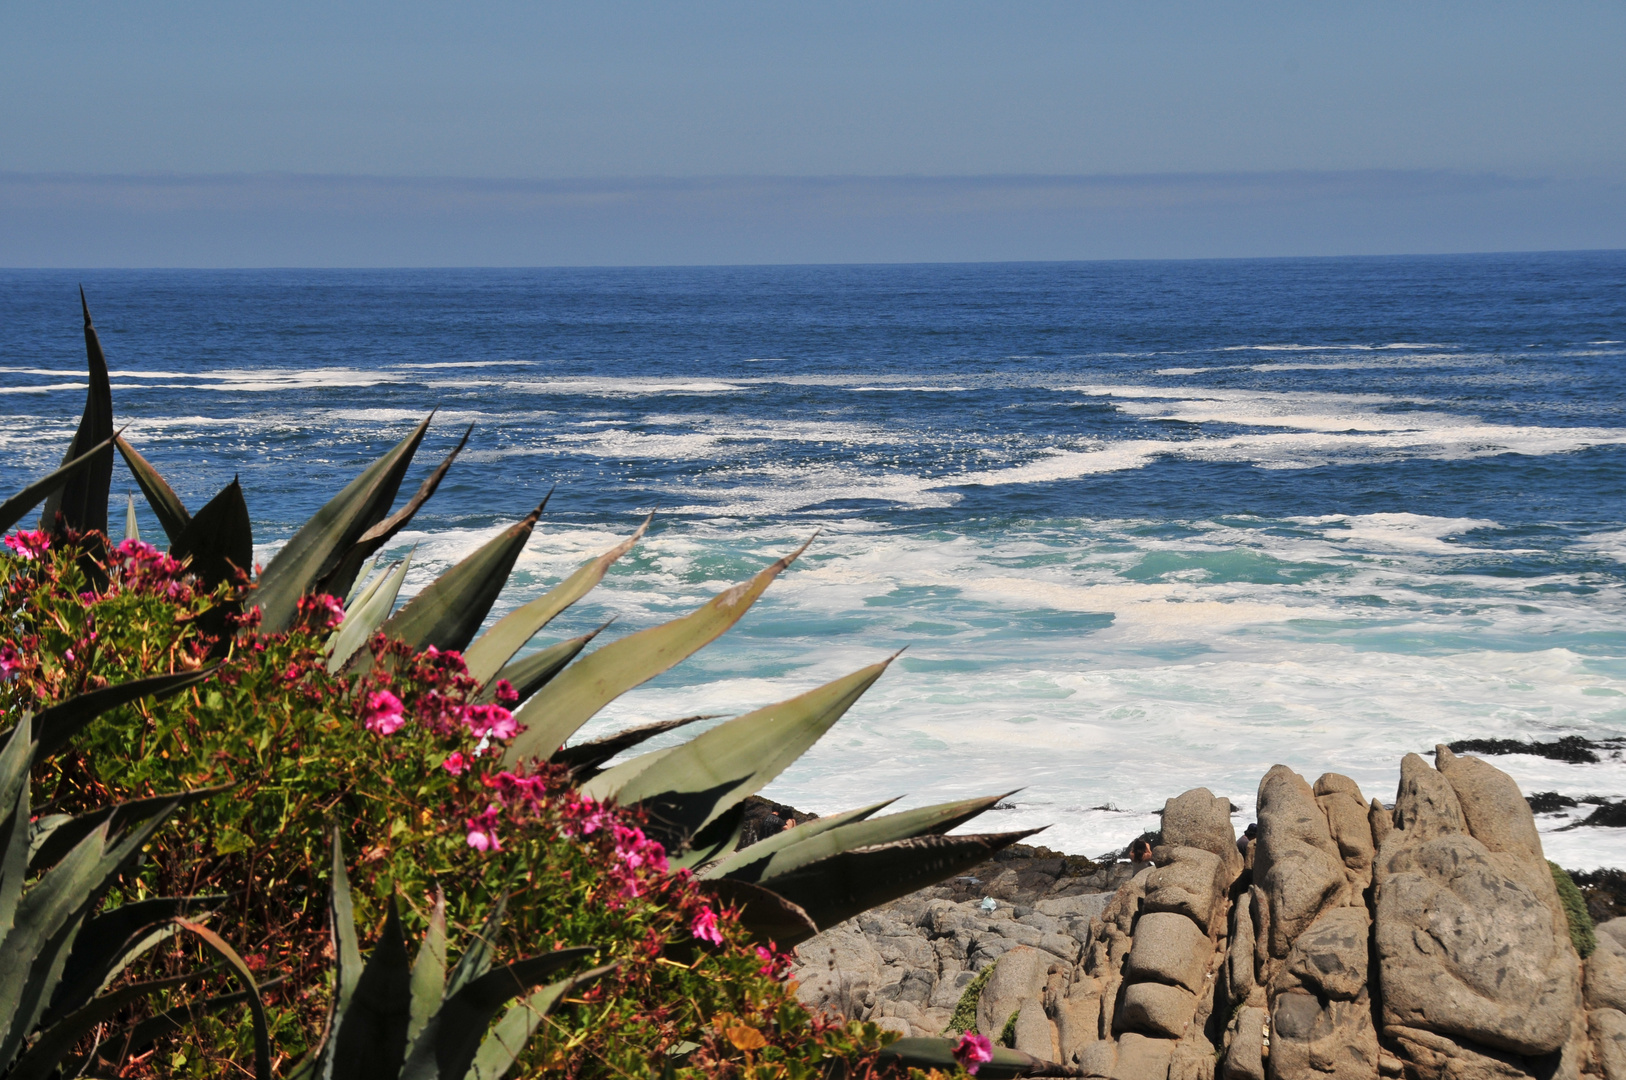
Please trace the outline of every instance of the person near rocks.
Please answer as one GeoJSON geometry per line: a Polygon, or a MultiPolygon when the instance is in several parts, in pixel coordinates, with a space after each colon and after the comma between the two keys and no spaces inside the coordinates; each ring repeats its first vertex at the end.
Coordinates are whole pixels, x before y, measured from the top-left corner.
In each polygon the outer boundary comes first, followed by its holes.
{"type": "Polygon", "coordinates": [[[1138,873],[1142,870],[1153,868],[1155,864],[1152,859],[1152,848],[1150,843],[1145,837],[1136,839],[1130,846],[1129,853],[1130,861],[1135,872],[1138,873]]]}
{"type": "Polygon", "coordinates": [[[1237,848],[1245,857],[1249,844],[1256,838],[1258,831],[1258,824],[1255,822],[1248,825],[1242,835],[1237,838],[1237,848]]]}

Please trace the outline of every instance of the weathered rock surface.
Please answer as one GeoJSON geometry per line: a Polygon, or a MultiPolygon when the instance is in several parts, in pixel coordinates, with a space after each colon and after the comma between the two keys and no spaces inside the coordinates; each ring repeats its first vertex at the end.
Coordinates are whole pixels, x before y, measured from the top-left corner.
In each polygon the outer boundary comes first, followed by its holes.
{"type": "Polygon", "coordinates": [[[1416,755],[1405,756],[1393,810],[1365,797],[1353,780],[1330,772],[1311,783],[1284,766],[1273,767],[1259,784],[1259,834],[1244,852],[1237,849],[1229,802],[1201,788],[1167,801],[1156,867],[1129,878],[1126,864],[1071,874],[993,866],[965,882],[911,896],[824,933],[801,947],[801,995],[806,1002],[916,1035],[940,1035],[968,986],[993,964],[974,1010],[979,1030],[994,1037],[1010,1028],[1016,1048],[1102,1080],[1576,1080],[1626,1080],[1626,917],[1597,926],[1598,947],[1584,965],[1577,955],[1528,804],[1511,779],[1485,762],[1438,748],[1435,767],[1416,755]],[[991,912],[980,901],[990,880],[1005,890],[991,912]]]}

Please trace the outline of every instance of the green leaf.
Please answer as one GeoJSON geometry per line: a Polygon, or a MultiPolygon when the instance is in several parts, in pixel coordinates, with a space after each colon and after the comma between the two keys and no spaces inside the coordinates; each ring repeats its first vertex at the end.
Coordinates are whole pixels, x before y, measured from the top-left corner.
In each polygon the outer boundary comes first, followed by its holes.
{"type": "Polygon", "coordinates": [[[774,835],[763,839],[706,868],[699,876],[703,878],[722,878],[737,868],[756,862],[784,848],[854,821],[859,821],[871,816],[897,800],[894,798],[856,809],[815,819],[789,827],[774,835]]]}
{"type": "Polygon", "coordinates": [[[202,971],[191,971],[163,978],[130,984],[93,1000],[46,1028],[29,1048],[5,1074],[7,1080],[49,1080],[77,1044],[101,1024],[136,1002],[206,974],[202,971]]]}
{"type": "Polygon", "coordinates": [[[360,568],[355,580],[345,597],[343,603],[344,608],[348,612],[359,598],[367,594],[371,588],[377,588],[378,580],[369,580],[377,564],[378,559],[376,555],[369,557],[360,568]]]}
{"type": "Polygon", "coordinates": [[[28,485],[19,492],[0,504],[0,533],[7,533],[38,503],[69,480],[83,473],[97,463],[98,456],[112,443],[111,439],[92,447],[84,453],[63,464],[44,477],[28,485]]]}
{"type": "Polygon", "coordinates": [[[552,760],[570,767],[577,776],[596,770],[602,764],[626,750],[651,738],[699,721],[715,719],[717,714],[704,714],[672,720],[661,721],[629,728],[595,740],[562,748],[554,754],[552,760]]]}
{"type": "Polygon", "coordinates": [[[0,941],[12,930],[18,905],[29,870],[28,863],[31,846],[30,825],[30,769],[38,746],[32,739],[33,715],[25,710],[0,752],[0,812],[6,816],[0,823],[0,941]]]}
{"type": "Polygon", "coordinates": [[[508,898],[508,892],[504,891],[471,941],[450,974],[446,987],[446,996],[454,995],[463,988],[483,976],[489,971],[492,957],[497,949],[502,921],[505,915],[508,898]]]}
{"type": "MultiPolygon", "coordinates": [[[[881,1060],[886,1063],[895,1063],[906,1068],[933,1069],[955,1072],[961,1068],[952,1053],[957,1041],[941,1037],[908,1037],[891,1042],[880,1051],[881,1060]]],[[[993,1060],[981,1064],[977,1073],[978,1080],[1012,1080],[1019,1077],[1063,1074],[1051,1063],[1023,1052],[997,1046],[992,1049],[993,1060]]]]}
{"type": "Polygon", "coordinates": [[[500,620],[468,649],[464,657],[469,675],[483,684],[491,680],[538,631],[601,581],[610,566],[629,550],[644,534],[653,518],[651,514],[632,536],[598,557],[587,561],[559,585],[543,596],[522,606],[500,620]]]}
{"type": "Polygon", "coordinates": [[[467,442],[473,427],[471,423],[459,442],[445,459],[423,482],[417,491],[400,510],[367,530],[343,556],[333,570],[326,575],[318,587],[319,591],[333,593],[348,592],[360,572],[361,566],[408,523],[425,502],[434,494],[449,468],[467,442]]]}
{"type": "Polygon", "coordinates": [[[31,836],[28,872],[40,872],[57,862],[85,836],[105,822],[111,821],[110,835],[119,836],[126,829],[142,821],[172,800],[181,807],[196,803],[228,790],[232,784],[130,800],[53,822],[47,831],[31,836]]]}
{"type": "MultiPolygon", "coordinates": [[[[936,883],[990,859],[996,852],[1040,830],[1036,829],[997,834],[943,836],[930,835],[845,851],[773,878],[771,890],[804,910],[820,929],[827,928],[881,904],[936,883]]],[[[779,942],[787,948],[805,938],[779,942]]]]}
{"type": "Polygon", "coordinates": [[[246,993],[246,1000],[250,1008],[255,1048],[255,1080],[272,1080],[269,1028],[264,1006],[259,996],[253,974],[241,956],[216,933],[204,926],[184,920],[177,920],[177,926],[195,937],[224,961],[227,968],[234,974],[246,993]]]}
{"type": "Polygon", "coordinates": [[[199,511],[171,547],[171,555],[178,559],[191,559],[191,569],[211,589],[222,583],[235,581],[239,572],[249,577],[253,574],[252,526],[238,479],[234,477],[233,481],[199,511]]]}
{"type": "Polygon", "coordinates": [[[482,1041],[465,1076],[469,1080],[498,1080],[507,1073],[542,1020],[569,994],[595,981],[616,968],[618,964],[610,964],[590,970],[534,991],[508,1009],[482,1041]]]}
{"type": "Polygon", "coordinates": [[[441,1003],[445,991],[447,947],[446,908],[444,895],[437,887],[435,904],[430,917],[428,928],[411,971],[411,1006],[407,1037],[409,1045],[415,1041],[441,1003]]]}
{"type": "Polygon", "coordinates": [[[82,532],[107,532],[109,495],[114,451],[105,444],[115,437],[110,385],[106,361],[81,288],[88,371],[87,397],[80,423],[63,458],[65,465],[95,446],[93,461],[85,469],[75,472],[47,497],[39,528],[55,533],[58,513],[64,526],[82,532]]]}
{"type": "Polygon", "coordinates": [[[670,747],[647,752],[604,770],[580,785],[578,791],[583,798],[605,801],[613,797],[614,793],[638,774],[648,769],[668,755],[676,751],[679,747],[670,747]]]}
{"type": "Polygon", "coordinates": [[[667,846],[669,851],[677,851],[721,813],[762,788],[816,742],[886,670],[891,658],[800,695],[721,724],[681,745],[607,794],[623,805],[639,805],[649,818],[644,830],[667,846]]]}
{"type": "Polygon", "coordinates": [[[229,898],[224,895],[190,897],[159,897],[125,904],[91,918],[81,928],[65,963],[59,984],[42,1019],[42,1025],[50,1025],[63,1015],[86,1005],[133,961],[153,946],[172,936],[176,930],[174,920],[184,915],[219,905],[229,898]]]}
{"type": "Polygon", "coordinates": [[[516,717],[526,727],[506,750],[502,765],[510,767],[527,758],[547,758],[608,702],[668,669],[714,640],[741,618],[773,580],[806,549],[807,544],[773,563],[750,580],[725,590],[695,612],[662,625],[632,634],[592,653],[563,672],[517,710],[516,717]]]}
{"type": "MultiPolygon", "coordinates": [[[[285,977],[280,976],[258,985],[253,991],[239,990],[198,1001],[186,1002],[163,1013],[145,1019],[130,1029],[127,1035],[126,1059],[139,1054],[158,1039],[177,1033],[203,1016],[246,1001],[252,993],[261,993],[282,983],[285,977]]],[[[284,1080],[291,1080],[291,1075],[284,1080]]]]}
{"type": "Polygon", "coordinates": [[[162,698],[208,679],[214,674],[216,666],[208,666],[197,671],[147,677],[83,693],[41,711],[34,718],[34,727],[39,745],[38,756],[43,759],[54,755],[91,721],[101,714],[144,697],[162,698]]]}
{"type": "Polygon", "coordinates": [[[298,600],[329,574],[343,556],[367,530],[385,518],[406,470],[431,421],[433,413],[396,446],[375,461],[323,507],[282,547],[260,577],[256,599],[261,609],[264,633],[286,630],[296,613],[298,600]]]}
{"type": "Polygon", "coordinates": [[[126,519],[123,540],[128,541],[140,542],[140,536],[139,525],[133,495],[127,493],[126,519]]]}
{"type": "Polygon", "coordinates": [[[326,648],[328,654],[327,669],[330,674],[337,672],[365,647],[392,610],[411,562],[412,551],[406,558],[388,570],[364,593],[353,609],[347,609],[345,619],[329,639],[326,648]]]}
{"type": "Polygon", "coordinates": [[[391,638],[403,641],[418,651],[432,645],[443,650],[462,651],[473,637],[496,600],[547,502],[482,546],[430,584],[383,624],[381,630],[391,638]]]}
{"type": "Polygon", "coordinates": [[[777,943],[805,940],[817,934],[819,929],[805,910],[768,889],[742,881],[728,879],[705,880],[699,884],[701,892],[712,898],[718,907],[736,908],[738,920],[757,941],[777,943]]]}
{"type": "Polygon", "coordinates": [[[486,1031],[500,1009],[518,996],[567,966],[593,954],[593,947],[572,947],[517,961],[473,979],[448,997],[420,1034],[401,1073],[402,1080],[466,1076],[486,1031]]]}
{"type": "Polygon", "coordinates": [[[584,635],[556,643],[506,665],[478,692],[477,701],[488,702],[494,700],[497,683],[505,679],[509,682],[522,702],[532,696],[571,662],[585,646],[608,626],[608,622],[584,635]]]}
{"type": "Polygon", "coordinates": [[[395,1080],[405,1059],[412,1004],[411,975],[407,951],[401,927],[396,896],[391,896],[381,937],[369,957],[345,1009],[337,1016],[337,1028],[331,1068],[333,1076],[355,1080],[395,1080]]]}
{"type": "Polygon", "coordinates": [[[115,444],[158,520],[170,543],[174,544],[185,531],[191,520],[189,513],[180,499],[159,473],[121,436],[115,439],[115,444]]]}
{"type": "Polygon", "coordinates": [[[734,854],[728,875],[741,880],[762,883],[773,888],[774,879],[810,863],[850,850],[925,835],[944,834],[996,805],[1010,792],[999,795],[939,804],[845,824],[833,829],[795,839],[776,850],[751,857],[749,849],[734,854]]]}
{"type": "Polygon", "coordinates": [[[362,965],[356,933],[353,902],[344,861],[342,835],[339,828],[335,827],[332,840],[331,869],[330,928],[335,950],[335,992],[333,1012],[337,1024],[347,1011],[362,969],[362,965]]]}

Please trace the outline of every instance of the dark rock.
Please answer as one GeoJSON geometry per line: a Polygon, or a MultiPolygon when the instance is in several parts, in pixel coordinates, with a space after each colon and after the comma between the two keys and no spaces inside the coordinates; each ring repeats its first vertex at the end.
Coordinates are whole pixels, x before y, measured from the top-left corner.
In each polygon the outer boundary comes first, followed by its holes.
{"type": "Polygon", "coordinates": [[[1593,871],[1569,871],[1571,877],[1583,895],[1589,912],[1595,923],[1602,923],[1615,918],[1626,916],[1626,870],[1606,868],[1593,871]]]}
{"type": "Polygon", "coordinates": [[[1583,764],[1597,763],[1600,759],[1595,751],[1606,748],[1600,744],[1579,736],[1567,736],[1545,743],[1506,739],[1477,739],[1459,740],[1448,745],[1454,753],[1500,754],[1527,754],[1570,763],[1583,764]]]}
{"type": "Polygon", "coordinates": [[[1527,801],[1533,813],[1540,814],[1558,813],[1567,808],[1573,808],[1579,805],[1576,799],[1553,792],[1538,792],[1527,797],[1527,801]]]}

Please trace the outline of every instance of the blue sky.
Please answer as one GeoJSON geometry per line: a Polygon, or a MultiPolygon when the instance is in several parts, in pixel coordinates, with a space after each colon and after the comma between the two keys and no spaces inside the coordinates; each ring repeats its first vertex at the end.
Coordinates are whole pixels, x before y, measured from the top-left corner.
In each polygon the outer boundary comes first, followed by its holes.
{"type": "Polygon", "coordinates": [[[1618,4],[981,4],[297,3],[11,3],[0,16],[0,265],[423,265],[1227,256],[1626,246],[1626,6],[1618,4]]]}

